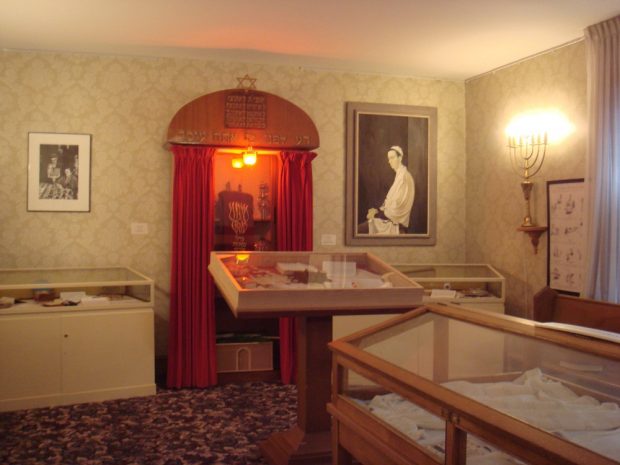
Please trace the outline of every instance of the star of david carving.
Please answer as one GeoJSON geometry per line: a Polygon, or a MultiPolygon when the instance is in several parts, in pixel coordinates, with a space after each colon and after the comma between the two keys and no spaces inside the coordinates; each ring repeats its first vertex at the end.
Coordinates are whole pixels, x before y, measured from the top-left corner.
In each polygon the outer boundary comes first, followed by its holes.
{"type": "Polygon", "coordinates": [[[246,75],[240,78],[235,78],[238,80],[238,84],[237,88],[239,89],[252,90],[256,90],[256,86],[255,84],[257,79],[250,77],[247,73],[246,75]]]}

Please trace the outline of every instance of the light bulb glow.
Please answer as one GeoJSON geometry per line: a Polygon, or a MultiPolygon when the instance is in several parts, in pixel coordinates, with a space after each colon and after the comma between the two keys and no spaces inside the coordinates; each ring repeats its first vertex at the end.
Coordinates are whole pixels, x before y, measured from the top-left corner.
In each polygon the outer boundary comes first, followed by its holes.
{"type": "Polygon", "coordinates": [[[239,169],[243,168],[244,164],[244,163],[243,159],[239,158],[233,158],[231,163],[233,168],[238,169],[239,169]]]}
{"type": "Polygon", "coordinates": [[[505,132],[507,136],[513,140],[526,140],[539,137],[546,135],[549,143],[559,143],[575,130],[574,126],[563,113],[555,109],[549,110],[532,110],[515,116],[510,122],[506,128],[505,132]]]}
{"type": "Polygon", "coordinates": [[[248,147],[248,150],[243,153],[243,161],[245,165],[247,165],[251,166],[256,164],[257,158],[257,152],[252,149],[252,147],[248,147]]]}

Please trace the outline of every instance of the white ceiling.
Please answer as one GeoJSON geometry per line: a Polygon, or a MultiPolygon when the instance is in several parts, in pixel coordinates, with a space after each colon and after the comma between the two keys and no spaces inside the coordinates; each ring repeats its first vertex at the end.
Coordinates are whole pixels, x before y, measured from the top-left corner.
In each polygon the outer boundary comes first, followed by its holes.
{"type": "Polygon", "coordinates": [[[0,0],[0,48],[15,50],[51,50],[150,56],[178,56],[262,63],[284,63],[297,66],[461,80],[478,75],[507,64],[581,38],[585,27],[620,14],[620,0],[252,0],[0,0]]]}

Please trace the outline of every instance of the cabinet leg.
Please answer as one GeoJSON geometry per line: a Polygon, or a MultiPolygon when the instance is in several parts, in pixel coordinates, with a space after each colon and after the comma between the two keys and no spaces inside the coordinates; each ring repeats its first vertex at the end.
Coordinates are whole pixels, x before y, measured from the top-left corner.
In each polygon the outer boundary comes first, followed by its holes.
{"type": "Polygon", "coordinates": [[[331,434],[332,446],[332,465],[352,465],[353,461],[352,455],[344,448],[340,445],[339,436],[339,427],[337,419],[332,418],[331,434]]]}

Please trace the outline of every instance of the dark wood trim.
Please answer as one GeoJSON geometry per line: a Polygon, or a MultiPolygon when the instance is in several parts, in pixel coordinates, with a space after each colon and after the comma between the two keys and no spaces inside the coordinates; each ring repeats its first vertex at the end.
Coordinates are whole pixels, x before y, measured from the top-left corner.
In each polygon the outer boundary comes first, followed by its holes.
{"type": "Polygon", "coordinates": [[[562,294],[546,286],[535,294],[533,300],[533,319],[542,322],[559,322],[620,333],[620,305],[607,302],[599,301],[562,294]]]}
{"type": "Polygon", "coordinates": [[[331,463],[331,420],[326,409],[331,396],[331,353],[326,346],[332,337],[332,316],[317,316],[315,317],[300,317],[296,319],[297,351],[297,380],[298,398],[297,425],[285,432],[272,435],[260,445],[261,452],[271,465],[287,465],[306,464],[319,465],[331,463]]]}
{"type": "Polygon", "coordinates": [[[172,144],[207,145],[221,147],[246,147],[251,146],[256,149],[293,150],[311,150],[319,147],[320,143],[317,129],[312,120],[301,108],[278,96],[257,90],[227,89],[204,95],[191,101],[179,109],[170,122],[167,134],[167,143],[172,144]],[[230,105],[240,105],[239,112],[254,111],[258,116],[254,121],[248,120],[245,123],[229,117],[238,112],[230,105]],[[254,109],[257,105],[251,103],[248,99],[259,100],[258,110],[254,109]],[[240,99],[238,104],[230,101],[235,98],[240,99]]]}

